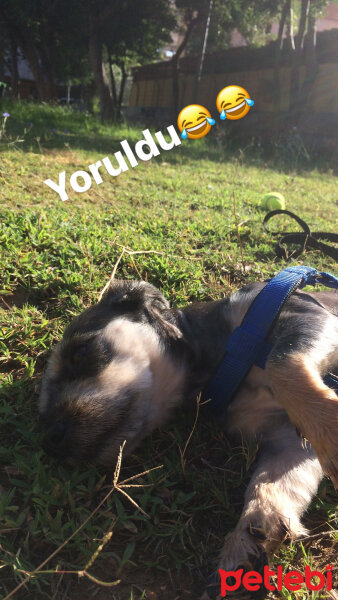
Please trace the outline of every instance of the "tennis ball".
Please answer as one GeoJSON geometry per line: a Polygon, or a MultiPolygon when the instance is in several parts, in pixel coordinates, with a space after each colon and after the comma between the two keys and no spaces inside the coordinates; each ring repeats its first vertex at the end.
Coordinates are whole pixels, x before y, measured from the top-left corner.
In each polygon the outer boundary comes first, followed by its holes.
{"type": "Polygon", "coordinates": [[[274,210],[280,209],[284,210],[285,208],[285,199],[283,195],[277,192],[270,192],[266,194],[265,194],[263,198],[262,199],[262,206],[264,209],[268,209],[269,211],[274,210]]]}

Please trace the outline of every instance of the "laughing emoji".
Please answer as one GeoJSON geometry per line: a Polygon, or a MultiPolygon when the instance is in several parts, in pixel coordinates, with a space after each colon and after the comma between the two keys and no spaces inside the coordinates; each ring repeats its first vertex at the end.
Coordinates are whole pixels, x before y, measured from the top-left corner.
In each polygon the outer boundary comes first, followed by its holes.
{"type": "Polygon", "coordinates": [[[217,108],[220,113],[220,119],[223,120],[227,119],[232,120],[237,120],[246,116],[254,102],[246,90],[240,86],[232,85],[224,88],[217,94],[216,104],[217,108]]]}
{"type": "Polygon", "coordinates": [[[181,132],[181,138],[184,139],[188,138],[195,139],[201,138],[205,136],[209,133],[211,126],[215,124],[215,120],[211,116],[210,112],[203,106],[197,104],[193,104],[187,106],[181,110],[176,121],[181,132]]]}

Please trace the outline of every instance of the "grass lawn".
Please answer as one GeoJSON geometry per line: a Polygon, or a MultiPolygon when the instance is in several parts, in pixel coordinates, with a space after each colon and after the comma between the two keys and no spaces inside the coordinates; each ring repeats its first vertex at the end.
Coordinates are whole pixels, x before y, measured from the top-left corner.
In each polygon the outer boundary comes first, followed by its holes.
{"type": "MultiPolygon", "coordinates": [[[[102,127],[94,118],[67,110],[23,104],[3,105],[0,112],[10,112],[0,144],[1,261],[0,338],[1,350],[0,453],[0,595],[4,598],[29,575],[28,581],[14,596],[29,599],[166,600],[198,598],[206,577],[214,568],[224,535],[236,526],[254,453],[252,448],[232,448],[223,432],[201,414],[183,460],[181,456],[196,417],[178,411],[173,421],[144,441],[137,453],[123,460],[120,481],[157,466],[162,467],[135,480],[143,486],[126,490],[147,516],[117,490],[64,547],[64,542],[85,522],[111,488],[112,480],[92,467],[72,471],[43,454],[37,416],[37,393],[48,353],[74,315],[96,301],[116,262],[118,278],[145,279],[159,287],[174,305],[223,297],[251,280],[264,280],[286,265],[275,257],[275,237],[263,230],[262,194],[273,189],[285,194],[288,208],[304,218],[314,231],[337,231],[337,176],[328,169],[316,170],[314,162],[302,170],[291,168],[298,160],[297,151],[290,149],[288,168],[264,157],[258,145],[235,150],[213,129],[207,138],[188,142],[114,178],[106,174],[102,185],[95,184],[83,195],[70,191],[66,203],[42,182],[49,177],[56,181],[61,170],[69,175],[121,149],[119,142],[127,138],[131,146],[142,137],[142,127],[102,127]],[[32,572],[55,550],[60,549],[37,574],[32,572]],[[107,588],[93,579],[121,584],[107,588]],[[91,578],[76,573],[85,569],[91,578]]],[[[335,559],[335,496],[330,482],[325,479],[305,518],[312,537],[284,547],[273,563],[303,570],[307,563],[321,570],[335,559]]],[[[335,261],[314,250],[290,261],[335,273],[335,261]]],[[[324,597],[304,589],[293,593],[285,591],[268,597],[295,600],[324,597]]],[[[279,218],[273,225],[277,230],[296,230],[295,226],[279,218]]]]}

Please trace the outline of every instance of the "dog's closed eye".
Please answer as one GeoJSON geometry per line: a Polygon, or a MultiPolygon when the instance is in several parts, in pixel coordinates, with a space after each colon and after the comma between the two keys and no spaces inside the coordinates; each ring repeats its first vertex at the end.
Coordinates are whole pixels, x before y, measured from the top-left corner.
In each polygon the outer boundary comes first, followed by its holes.
{"type": "Polygon", "coordinates": [[[88,353],[88,346],[87,344],[83,344],[77,348],[73,353],[71,357],[71,361],[73,364],[78,365],[87,357],[88,353]]]}
{"type": "Polygon", "coordinates": [[[94,335],[86,338],[78,339],[64,347],[62,354],[62,364],[61,369],[62,373],[62,377],[69,379],[75,379],[79,378],[92,377],[98,374],[113,358],[115,351],[112,342],[94,335]]]}

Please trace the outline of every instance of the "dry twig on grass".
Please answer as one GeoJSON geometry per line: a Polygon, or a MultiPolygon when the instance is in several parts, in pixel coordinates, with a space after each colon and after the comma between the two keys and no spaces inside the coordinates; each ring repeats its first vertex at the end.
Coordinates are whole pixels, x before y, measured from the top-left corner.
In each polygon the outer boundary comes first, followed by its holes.
{"type": "Polygon", "coordinates": [[[140,484],[130,484],[131,481],[149,473],[162,467],[162,465],[153,468],[128,478],[119,483],[119,479],[122,462],[122,458],[123,450],[126,442],[125,440],[120,448],[115,470],[112,487],[96,507],[79,527],[52,553],[34,570],[29,572],[19,569],[17,571],[27,576],[8,594],[2,600],[8,600],[14,596],[24,585],[39,574],[59,574],[63,576],[66,574],[76,574],[80,577],[85,576],[91,580],[103,586],[110,587],[118,585],[121,581],[105,582],[96,578],[86,570],[92,565],[105,545],[111,538],[113,534],[113,528],[117,521],[115,517],[108,531],[104,536],[102,541],[88,562],[83,570],[75,570],[67,571],[55,569],[47,570],[43,570],[43,567],[63,549],[69,542],[91,519],[98,511],[115,490],[120,492],[123,495],[143,514],[148,517],[145,512],[129,495],[123,488],[144,487],[140,484]]]}

